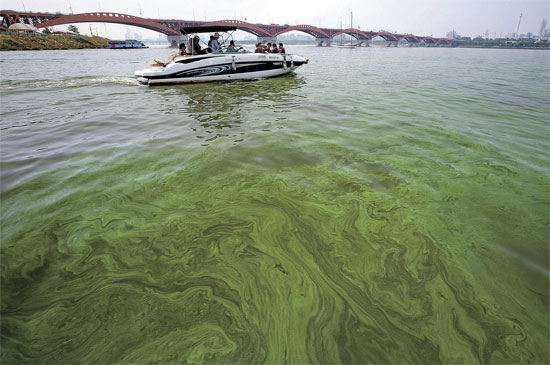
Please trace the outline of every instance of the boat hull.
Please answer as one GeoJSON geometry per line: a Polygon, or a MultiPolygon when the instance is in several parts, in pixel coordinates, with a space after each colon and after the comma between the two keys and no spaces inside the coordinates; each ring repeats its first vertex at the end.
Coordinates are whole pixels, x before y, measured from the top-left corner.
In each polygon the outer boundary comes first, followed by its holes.
{"type": "Polygon", "coordinates": [[[211,54],[188,57],[177,57],[169,63],[156,65],[154,67],[136,72],[140,82],[151,85],[174,84],[219,81],[226,81],[248,79],[266,78],[280,76],[291,72],[309,61],[298,55],[258,54],[211,54]]]}
{"type": "Polygon", "coordinates": [[[139,81],[144,84],[155,85],[177,84],[222,81],[227,81],[249,79],[254,79],[275,77],[290,73],[292,71],[290,68],[286,70],[282,69],[235,74],[218,75],[208,76],[189,77],[181,78],[182,77],[159,79],[149,79],[142,77],[140,77],[139,81]]]}

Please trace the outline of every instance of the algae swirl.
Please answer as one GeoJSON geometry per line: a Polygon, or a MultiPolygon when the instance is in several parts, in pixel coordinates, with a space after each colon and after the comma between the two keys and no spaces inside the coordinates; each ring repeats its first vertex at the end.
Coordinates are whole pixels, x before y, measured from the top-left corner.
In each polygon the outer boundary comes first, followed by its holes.
{"type": "MultiPolygon", "coordinates": [[[[513,91],[494,90],[494,98],[454,92],[468,81],[451,78],[452,86],[436,84],[437,75],[418,84],[404,82],[405,70],[388,85],[381,81],[363,92],[370,95],[353,104],[343,102],[347,94],[328,101],[326,94],[331,81],[313,74],[253,82],[170,88],[147,89],[127,84],[43,86],[71,96],[38,112],[10,105],[14,114],[40,113],[45,121],[22,126],[3,118],[1,217],[1,363],[263,363],[267,364],[514,363],[545,363],[549,362],[548,263],[548,175],[545,166],[548,104],[511,105],[496,94],[514,98],[513,91]],[[121,113],[120,104],[137,98],[142,101],[132,117],[121,113]],[[400,109],[382,100],[399,84],[400,109]],[[46,119],[60,107],[66,120],[46,119]],[[68,116],[66,110],[79,108],[83,114],[68,116]],[[513,127],[526,118],[530,128],[513,127]],[[437,96],[441,103],[427,106],[437,96]]],[[[385,52],[367,50],[375,63],[389,62],[385,52]]],[[[312,50],[321,64],[326,50],[312,50]]],[[[492,80],[495,73],[479,74],[492,80]]],[[[347,92],[363,86],[350,85],[347,92]]]]}

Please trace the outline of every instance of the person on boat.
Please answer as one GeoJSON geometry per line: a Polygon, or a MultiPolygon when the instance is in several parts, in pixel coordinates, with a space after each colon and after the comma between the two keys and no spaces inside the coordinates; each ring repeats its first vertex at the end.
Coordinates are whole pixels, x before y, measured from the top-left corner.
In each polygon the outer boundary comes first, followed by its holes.
{"type": "Polygon", "coordinates": [[[271,49],[271,53],[280,53],[276,43],[274,43],[272,48],[271,49]]]}
{"type": "Polygon", "coordinates": [[[264,50],[261,42],[259,42],[256,47],[255,53],[265,53],[265,51],[264,50]]]}
{"type": "Polygon", "coordinates": [[[186,43],[185,45],[185,43],[181,43],[179,48],[180,50],[180,55],[185,56],[183,55],[187,55],[186,43]]]}
{"type": "Polygon", "coordinates": [[[265,51],[265,53],[270,53],[272,52],[271,47],[271,43],[267,43],[265,51]]]}
{"type": "Polygon", "coordinates": [[[197,35],[195,35],[193,39],[192,52],[195,55],[203,54],[207,54],[209,52],[205,49],[204,51],[201,47],[199,41],[200,43],[200,37],[197,35]]]}
{"type": "Polygon", "coordinates": [[[227,52],[231,53],[236,52],[234,40],[231,40],[227,49],[227,52]]]}
{"type": "Polygon", "coordinates": [[[284,53],[282,54],[286,53],[285,49],[283,45],[283,43],[279,43],[279,53],[284,53]]]}
{"type": "Polygon", "coordinates": [[[220,36],[218,32],[216,32],[212,38],[211,40],[211,44],[210,46],[213,53],[217,51],[220,47],[219,38],[220,36]]]}

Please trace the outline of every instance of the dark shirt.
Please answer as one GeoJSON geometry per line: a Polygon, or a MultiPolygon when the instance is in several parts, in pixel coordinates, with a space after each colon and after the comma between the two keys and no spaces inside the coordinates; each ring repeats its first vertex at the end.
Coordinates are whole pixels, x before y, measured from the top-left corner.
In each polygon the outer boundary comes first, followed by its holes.
{"type": "Polygon", "coordinates": [[[272,53],[279,53],[279,49],[277,48],[272,48],[271,54],[272,53]]]}
{"type": "Polygon", "coordinates": [[[280,53],[286,53],[285,48],[281,48],[283,49],[279,49],[280,53]]]}
{"type": "Polygon", "coordinates": [[[193,54],[197,55],[199,54],[203,54],[202,49],[199,43],[197,42],[193,44],[193,54]]]}

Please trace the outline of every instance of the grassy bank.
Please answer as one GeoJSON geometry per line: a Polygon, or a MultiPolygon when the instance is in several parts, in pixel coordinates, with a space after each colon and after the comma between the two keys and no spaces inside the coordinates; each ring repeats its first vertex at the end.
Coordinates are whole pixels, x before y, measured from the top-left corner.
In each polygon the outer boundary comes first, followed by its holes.
{"type": "Polygon", "coordinates": [[[533,39],[522,39],[518,40],[514,39],[484,39],[479,37],[477,38],[471,39],[467,37],[462,38],[454,41],[458,47],[465,48],[485,48],[508,49],[550,49],[550,42],[546,41],[536,41],[533,39]]]}
{"type": "Polygon", "coordinates": [[[108,44],[108,39],[96,36],[73,35],[65,34],[33,34],[29,35],[21,34],[0,34],[0,50],[49,50],[72,49],[103,48],[107,48],[108,44]]]}

